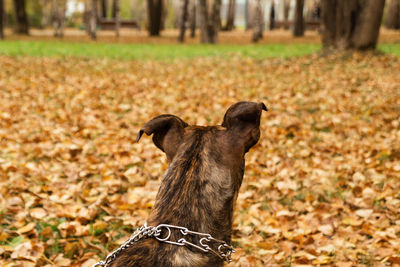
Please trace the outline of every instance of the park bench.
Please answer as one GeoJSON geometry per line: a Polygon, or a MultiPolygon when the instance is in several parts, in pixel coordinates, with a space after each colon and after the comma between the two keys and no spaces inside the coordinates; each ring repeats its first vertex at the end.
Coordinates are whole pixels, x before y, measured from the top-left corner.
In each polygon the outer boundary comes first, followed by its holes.
{"type": "MultiPolygon", "coordinates": [[[[103,19],[99,19],[98,24],[100,26],[102,30],[114,30],[115,28],[115,19],[107,19],[101,18],[103,19]]],[[[120,22],[120,27],[129,28],[140,29],[140,27],[137,21],[128,19],[121,19],[120,22]]]]}
{"type": "MultiPolygon", "coordinates": [[[[306,29],[313,30],[319,29],[319,28],[321,24],[320,20],[306,20],[306,29]]],[[[290,27],[293,25],[293,21],[276,20],[274,26],[276,28],[281,28],[290,27]]]]}

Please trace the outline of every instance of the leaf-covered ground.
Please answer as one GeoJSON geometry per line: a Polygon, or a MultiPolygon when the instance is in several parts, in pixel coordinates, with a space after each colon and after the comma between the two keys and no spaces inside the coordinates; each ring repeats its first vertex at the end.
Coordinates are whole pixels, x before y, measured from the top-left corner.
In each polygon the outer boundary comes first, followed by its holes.
{"type": "Polygon", "coordinates": [[[120,245],[134,229],[144,223],[152,207],[162,174],[167,166],[165,157],[152,143],[150,138],[143,138],[140,143],[135,143],[137,130],[149,119],[162,113],[175,113],[191,124],[219,124],[228,106],[239,100],[263,101],[271,111],[263,114],[260,143],[247,154],[245,178],[236,206],[233,239],[237,251],[230,266],[400,266],[400,71],[400,58],[387,55],[356,54],[321,57],[315,55],[298,58],[257,60],[236,57],[176,60],[172,62],[154,61],[118,61],[94,59],[16,58],[0,56],[0,266],[89,266],[120,245]]]}

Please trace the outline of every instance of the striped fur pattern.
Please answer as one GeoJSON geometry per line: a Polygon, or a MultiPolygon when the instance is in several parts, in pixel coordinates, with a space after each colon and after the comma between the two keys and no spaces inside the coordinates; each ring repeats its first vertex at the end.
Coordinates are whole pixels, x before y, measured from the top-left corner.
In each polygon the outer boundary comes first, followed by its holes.
{"type": "MultiPolygon", "coordinates": [[[[266,110],[264,103],[244,102],[239,102],[229,108],[221,126],[190,126],[176,116],[170,115],[161,115],[148,122],[139,133],[138,141],[144,132],[148,135],[153,134],[153,140],[156,146],[166,153],[169,162],[169,166],[162,179],[160,188],[157,195],[155,205],[147,221],[147,225],[170,224],[186,227],[191,230],[210,234],[217,239],[223,240],[230,244],[231,238],[234,205],[244,175],[244,154],[257,143],[260,135],[259,125],[262,110],[266,110]]],[[[203,252],[195,248],[178,246],[159,242],[153,238],[141,240],[128,249],[115,260],[112,266],[161,266],[165,267],[174,266],[180,267],[223,266],[223,261],[213,254],[203,252]]],[[[172,239],[177,240],[182,237],[178,232],[172,232],[172,239]]],[[[186,236],[187,241],[198,243],[198,238],[186,236]]]]}

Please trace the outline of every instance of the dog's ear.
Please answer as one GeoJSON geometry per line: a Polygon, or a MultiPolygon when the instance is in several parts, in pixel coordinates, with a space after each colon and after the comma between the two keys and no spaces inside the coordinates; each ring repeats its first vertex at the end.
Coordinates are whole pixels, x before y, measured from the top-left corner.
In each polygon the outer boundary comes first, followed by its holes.
{"type": "Polygon", "coordinates": [[[260,135],[260,129],[259,129],[262,110],[268,111],[266,107],[263,103],[248,102],[239,102],[231,106],[227,111],[224,117],[222,125],[224,127],[228,130],[234,143],[243,145],[245,154],[252,146],[256,144],[259,139],[260,135]]]}
{"type": "Polygon", "coordinates": [[[144,132],[148,135],[153,134],[152,140],[157,147],[166,153],[167,157],[170,162],[174,156],[180,143],[184,133],[184,128],[188,126],[188,124],[178,117],[173,115],[166,114],[158,116],[147,122],[139,132],[136,141],[138,142],[143,134],[144,132]]]}

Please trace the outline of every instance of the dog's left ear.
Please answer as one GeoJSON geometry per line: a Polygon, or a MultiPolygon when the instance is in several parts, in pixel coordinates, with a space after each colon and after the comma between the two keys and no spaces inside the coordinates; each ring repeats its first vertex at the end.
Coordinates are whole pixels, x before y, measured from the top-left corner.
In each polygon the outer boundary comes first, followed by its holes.
{"type": "Polygon", "coordinates": [[[178,147],[182,139],[184,132],[184,128],[188,126],[188,124],[178,117],[173,115],[166,114],[158,116],[147,122],[139,132],[136,141],[138,142],[143,134],[144,132],[148,135],[154,134],[152,139],[155,145],[161,150],[166,153],[169,162],[171,162],[176,153],[178,147]]]}
{"type": "Polygon", "coordinates": [[[230,107],[225,114],[222,126],[226,128],[230,133],[234,143],[243,145],[245,153],[253,146],[258,142],[260,135],[260,129],[259,129],[262,110],[268,111],[264,103],[246,102],[242,101],[235,104],[230,107]]]}

